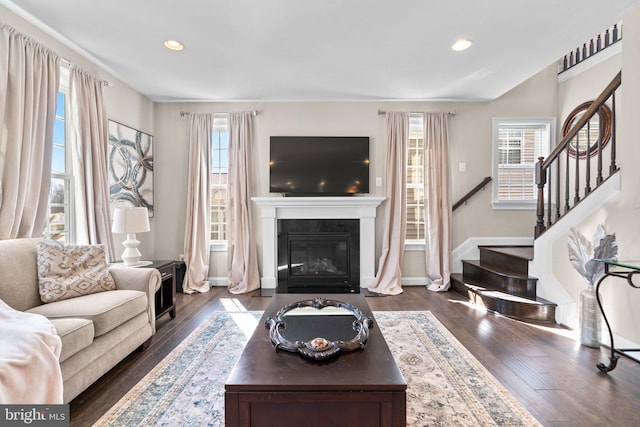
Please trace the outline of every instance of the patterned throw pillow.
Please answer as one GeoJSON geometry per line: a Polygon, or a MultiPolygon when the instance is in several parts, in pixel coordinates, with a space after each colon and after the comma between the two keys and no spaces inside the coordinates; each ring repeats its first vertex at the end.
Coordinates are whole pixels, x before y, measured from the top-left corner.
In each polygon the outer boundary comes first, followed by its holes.
{"type": "Polygon", "coordinates": [[[108,271],[104,245],[74,245],[65,246],[53,241],[42,241],[37,244],[37,260],[40,296],[43,303],[48,303],[94,293],[116,289],[114,281],[108,271]]]}

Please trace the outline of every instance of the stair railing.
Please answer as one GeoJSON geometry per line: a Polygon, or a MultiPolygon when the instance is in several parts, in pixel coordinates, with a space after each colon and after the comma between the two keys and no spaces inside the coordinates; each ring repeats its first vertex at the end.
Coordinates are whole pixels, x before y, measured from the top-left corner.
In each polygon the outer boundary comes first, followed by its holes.
{"type": "Polygon", "coordinates": [[[621,84],[621,72],[619,72],[608,85],[605,89],[591,104],[582,115],[576,117],[575,124],[569,129],[560,142],[546,158],[540,157],[536,167],[537,202],[536,215],[536,222],[534,233],[536,238],[585,198],[606,179],[602,175],[603,151],[603,140],[606,133],[602,121],[598,127],[598,136],[596,141],[591,140],[591,119],[597,114],[601,118],[605,115],[604,111],[609,107],[605,104],[610,103],[611,117],[611,132],[608,150],[610,154],[609,174],[607,178],[619,170],[616,164],[616,116],[615,93],[621,84]],[[595,187],[591,187],[591,176],[592,160],[596,163],[595,187]],[[580,137],[585,138],[586,133],[586,147],[584,151],[580,150],[581,144],[580,137]],[[560,210],[561,201],[564,201],[564,213],[560,210]],[[547,203],[545,203],[545,186],[547,191],[547,203]],[[560,178],[564,172],[564,180],[560,178]]]}
{"type": "Polygon", "coordinates": [[[462,205],[466,203],[469,199],[479,191],[485,187],[492,179],[490,176],[487,176],[478,184],[452,206],[452,212],[462,205]]]}

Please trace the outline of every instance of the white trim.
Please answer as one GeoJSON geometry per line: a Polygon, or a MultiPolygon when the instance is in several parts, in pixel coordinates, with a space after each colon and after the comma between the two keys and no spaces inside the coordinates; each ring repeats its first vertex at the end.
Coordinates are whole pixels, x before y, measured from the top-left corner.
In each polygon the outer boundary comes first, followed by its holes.
{"type": "Polygon", "coordinates": [[[536,210],[537,204],[536,200],[527,201],[521,200],[519,201],[492,201],[492,206],[493,210],[536,210]]]}
{"type": "Polygon", "coordinates": [[[570,227],[580,223],[602,206],[605,202],[618,194],[620,190],[621,173],[617,172],[601,184],[591,195],[580,202],[549,229],[534,241],[534,259],[529,264],[529,274],[538,278],[537,295],[557,304],[556,313],[556,322],[572,328],[578,328],[578,321],[576,307],[577,303],[553,274],[553,244],[560,239],[565,239],[570,227]]]}
{"type": "Polygon", "coordinates": [[[582,61],[578,64],[559,74],[558,75],[558,83],[562,83],[615,56],[621,53],[623,40],[619,40],[619,41],[582,61]]]}
{"type": "Polygon", "coordinates": [[[214,241],[210,242],[210,252],[227,252],[228,250],[228,241],[214,241]]]}
{"type": "Polygon", "coordinates": [[[277,219],[315,219],[350,218],[359,219],[360,229],[360,287],[367,288],[375,281],[375,221],[377,207],[386,199],[382,197],[370,196],[332,197],[283,197],[273,196],[269,197],[252,197],[252,201],[261,208],[263,238],[262,269],[261,288],[277,288],[277,219]]]}
{"type": "Polygon", "coordinates": [[[59,90],[59,92],[63,92],[66,97],[69,93],[70,68],[67,63],[62,62],[60,66],[59,90]]]}
{"type": "MultiPolygon", "coordinates": [[[[492,177],[493,181],[492,190],[492,206],[494,210],[535,210],[537,205],[536,197],[537,193],[534,188],[533,200],[502,201],[498,199],[498,195],[500,184],[498,177],[498,157],[499,153],[498,132],[500,125],[516,126],[520,125],[524,128],[543,126],[547,128],[549,139],[544,155],[546,156],[556,144],[556,118],[549,116],[531,117],[492,117],[492,177]]],[[[535,171],[535,162],[533,166],[535,171]]]]}
{"type": "Polygon", "coordinates": [[[430,283],[430,281],[426,276],[424,277],[402,277],[402,286],[427,286],[428,283],[430,283]]]}
{"type": "MultiPolygon", "coordinates": [[[[462,273],[462,260],[479,260],[479,246],[504,245],[513,246],[533,245],[533,237],[470,237],[452,251],[452,273],[462,273]]],[[[532,233],[533,231],[533,224],[532,226],[532,233]]]]}
{"type": "MultiPolygon", "coordinates": [[[[228,176],[229,169],[228,159],[229,155],[228,142],[229,135],[228,120],[227,114],[222,115],[218,114],[219,118],[214,112],[213,127],[211,134],[211,145],[209,154],[211,163],[210,177],[217,176],[219,181],[225,181],[227,182],[215,184],[212,177],[209,190],[210,195],[222,191],[228,198],[229,188],[228,176]],[[214,169],[214,158],[224,158],[226,155],[227,161],[226,167],[220,164],[214,169]],[[225,148],[221,146],[223,132],[226,133],[227,147],[225,148]],[[221,179],[224,175],[228,177],[224,180],[221,179]]],[[[210,233],[212,239],[223,237],[227,238],[229,215],[228,208],[229,208],[227,199],[223,205],[222,215],[216,216],[218,220],[214,222],[212,219],[211,226],[217,225],[218,231],[216,236],[210,233]],[[225,221],[221,222],[221,217],[225,221]]],[[[220,240],[212,240],[210,244],[210,252],[224,252],[228,250],[228,242],[220,240]]],[[[213,211],[214,206],[212,197],[209,203],[209,215],[214,218],[213,211]]],[[[215,205],[216,209],[221,205],[215,205]]]]}
{"type": "MultiPolygon", "coordinates": [[[[614,342],[616,348],[629,349],[640,349],[640,344],[628,339],[618,335],[614,333],[614,342]]],[[[609,355],[610,353],[610,343],[608,333],[603,321],[602,336],[602,343],[609,348],[609,355]]],[[[639,362],[640,362],[640,352],[630,352],[625,354],[627,356],[639,362]]]]}
{"type": "Polygon", "coordinates": [[[228,278],[226,277],[222,277],[219,276],[215,277],[208,277],[208,279],[210,286],[221,287],[227,287],[228,283],[228,278]]]}
{"type": "Polygon", "coordinates": [[[426,244],[424,240],[407,240],[409,241],[405,241],[405,245],[404,248],[405,252],[416,251],[423,251],[423,253],[426,249],[426,244]]]}

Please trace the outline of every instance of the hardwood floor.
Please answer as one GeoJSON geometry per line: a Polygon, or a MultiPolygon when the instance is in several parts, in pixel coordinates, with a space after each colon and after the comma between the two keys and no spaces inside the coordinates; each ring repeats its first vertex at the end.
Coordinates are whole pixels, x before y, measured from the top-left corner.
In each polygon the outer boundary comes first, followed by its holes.
{"type": "MultiPolygon", "coordinates": [[[[406,287],[404,293],[398,296],[372,297],[366,299],[373,311],[392,310],[430,310],[477,359],[545,426],[637,426],[640,419],[640,363],[624,357],[619,360],[617,368],[609,374],[601,374],[595,366],[598,361],[608,361],[608,348],[595,349],[584,347],[574,340],[567,329],[550,325],[531,325],[490,313],[486,313],[471,306],[454,292],[434,293],[422,287],[406,287]]],[[[269,297],[230,294],[225,288],[213,288],[209,293],[193,295],[179,294],[177,298],[177,317],[172,320],[166,315],[159,319],[151,347],[145,351],[133,353],[83,393],[71,402],[71,426],[90,426],[115,403],[179,343],[214,311],[225,309],[225,304],[240,304],[248,310],[263,310],[269,302],[269,297]]]]}

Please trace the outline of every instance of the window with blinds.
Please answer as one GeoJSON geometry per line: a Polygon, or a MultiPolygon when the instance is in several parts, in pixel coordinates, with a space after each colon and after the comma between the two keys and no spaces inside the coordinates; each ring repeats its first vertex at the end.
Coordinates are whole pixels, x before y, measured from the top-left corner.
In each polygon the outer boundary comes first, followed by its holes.
{"type": "Polygon", "coordinates": [[[535,209],[537,193],[537,189],[535,181],[535,166],[539,157],[544,157],[549,153],[555,131],[555,118],[494,118],[493,123],[493,208],[498,209],[535,209]]]}

